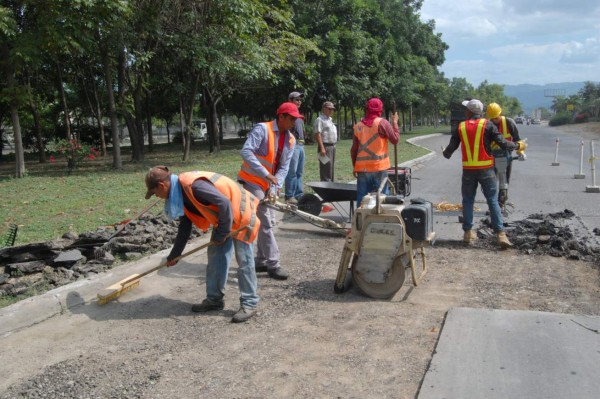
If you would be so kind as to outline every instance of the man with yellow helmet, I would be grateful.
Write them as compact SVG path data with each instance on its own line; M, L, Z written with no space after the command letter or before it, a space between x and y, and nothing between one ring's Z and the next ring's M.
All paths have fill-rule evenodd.
M498 177L499 188L498 189L498 203L504 215L506 216L506 202L508 198L508 187L510 179L512 167L512 150L505 150L501 148L495 143L491 144L492 155L494 156L496 173ZM494 123L498 130L507 141L516 142L521 141L515 121L512 119L502 115L502 109L498 103L491 103L487 105L486 112L487 119ZM518 153L520 159L524 159L524 153Z

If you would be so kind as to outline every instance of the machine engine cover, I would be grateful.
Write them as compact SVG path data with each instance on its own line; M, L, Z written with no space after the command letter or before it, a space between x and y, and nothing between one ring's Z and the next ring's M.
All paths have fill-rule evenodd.
M377 222L368 224L365 229L360 248L359 255L353 269L353 273L357 273L362 281L369 283L380 284L385 283L387 279L391 277L391 270L395 259L398 255L403 243L403 228L402 224L396 223L381 223Z

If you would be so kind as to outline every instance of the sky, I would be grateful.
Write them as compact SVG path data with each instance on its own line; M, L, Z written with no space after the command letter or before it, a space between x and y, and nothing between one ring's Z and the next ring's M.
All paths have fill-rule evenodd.
M422 21L435 20L435 33L442 33L442 39L449 47L445 54L446 60L440 69L447 78L462 77L475 86L486 80L490 83L509 85L526 84L540 85L567 82L600 81L600 1L596 0L424 0L420 13Z

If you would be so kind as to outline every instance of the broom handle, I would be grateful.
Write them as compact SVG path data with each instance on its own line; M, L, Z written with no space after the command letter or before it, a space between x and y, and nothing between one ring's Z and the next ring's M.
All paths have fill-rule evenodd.
M121 286L125 286L127 284L139 279L160 269L167 265L167 261L163 261L157 266L153 268L135 276L121 283ZM208 247L215 244L211 241L206 243L183 254L173 259L173 260L177 261L199 251ZM227 239L235 235L248 227L249 226L244 226L230 232L226 237Z
M161 198L158 198L158 199L148 206L134 218L133 219L129 219L126 223L121 224L117 229L117 231L111 235L107 241L109 241L113 238L115 237L123 231L127 225L131 223L132 221L137 220L147 212L153 207L158 204L159 201L161 201Z

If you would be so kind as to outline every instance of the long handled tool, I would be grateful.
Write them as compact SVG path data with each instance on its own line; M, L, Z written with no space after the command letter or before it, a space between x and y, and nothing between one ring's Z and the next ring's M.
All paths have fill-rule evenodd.
M110 251L115 244L116 238L125 228L129 224L133 221L137 220L147 212L158 203L161 199L160 198L148 206L134 218L130 219L123 223L119 225L116 231L110 236L105 244L98 248L94 252L94 258L98 259L103 257L107 251Z
M168 265L166 260L155 267L139 274L134 274L106 288L97 294L98 304L103 305L119 297L124 293L129 291L139 285L141 278L158 270ZM191 250L173 259L173 260L178 261L181 259L215 244L215 243L211 241ZM244 226L231 232L225 237L228 238L233 237L249 226Z

